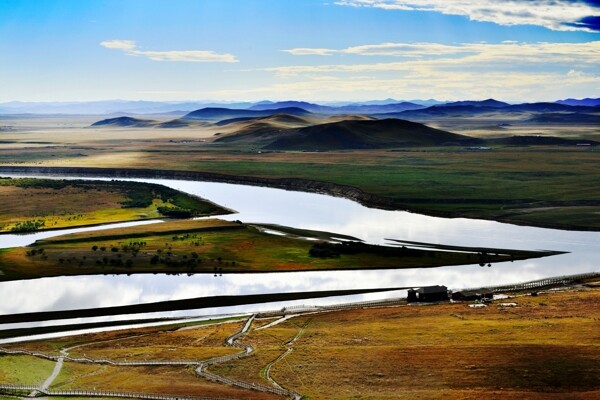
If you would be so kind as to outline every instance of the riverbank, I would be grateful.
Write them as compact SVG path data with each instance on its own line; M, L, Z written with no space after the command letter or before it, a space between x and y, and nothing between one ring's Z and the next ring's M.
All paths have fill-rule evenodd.
M600 226L586 226L584 222L573 223L549 221L545 218L538 220L525 219L523 216L528 214L527 210L514 211L506 210L500 213L494 213L495 217L483 214L477 209L476 202L465 200L461 201L455 200L451 202L466 209L462 211L453 210L441 211L436 200L408 199L401 201L369 193L357 187L330 182L299 178L271 178L198 171L133 168L71 167L19 166L0 166L0 174L14 175L70 177L145 179L168 179L213 182L267 187L304 192L326 194L332 196L345 198L359 203L367 207L388 210L402 210L432 216L448 218L469 218L484 219L524 226L530 226L554 229L588 231L600 231ZM528 205L530 214L533 210L540 210L551 213L555 208L557 215L565 214L564 207L597 207L600 201L590 200L579 200L577 201L535 201ZM515 206L518 201L507 200L506 207Z

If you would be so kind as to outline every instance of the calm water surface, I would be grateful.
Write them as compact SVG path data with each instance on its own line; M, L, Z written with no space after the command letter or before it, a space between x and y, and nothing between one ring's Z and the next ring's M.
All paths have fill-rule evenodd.
M374 244L383 244L387 238L445 244L522 249L542 249L568 251L569 254L526 261L496 264L491 268L474 265L421 269L370 271L286 273L253 275L245 274L230 274L220 277L210 275L180 276L153 275L62 277L0 283L0 314L88 307L99 307L223 294L243 294L311 290L324 290L366 287L417 286L441 284L453 288L460 288L509 283L560 275L598 271L600 233L566 231L518 226L482 220L437 218L406 212L371 209L349 200L324 195L242 185L155 179L135 181L156 183L201 196L238 212L222 219L279 224L301 228L335 232L354 236ZM74 231L99 229L99 227L39 233L31 235L0 235L0 248L26 245L38 239ZM280 308L282 304L261 305L199 311L195 314L207 314L241 312L252 310L270 310ZM300 302L306 304L323 304L388 297L390 293ZM195 313L187 311L160 315L189 315ZM390 295L404 295L401 291Z

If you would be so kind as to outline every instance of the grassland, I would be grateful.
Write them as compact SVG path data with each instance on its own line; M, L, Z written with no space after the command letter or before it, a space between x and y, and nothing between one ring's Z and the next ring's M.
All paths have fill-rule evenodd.
M99 129L84 143L73 145L74 135L90 128L75 127L68 131L24 129L14 134L14 143L0 147L0 166L96 167L199 171L272 179L287 178L300 178L356 187L367 193L389 200L395 208L437 215L492 219L506 222L572 229L600 229L600 188L594 183L600 174L599 152L592 148L572 146L494 146L491 151L470 151L462 147L409 148L384 150L336 151L318 153L296 152L265 152L250 145L233 146L209 143L215 129L176 130L142 129ZM597 139L597 129L556 128L530 126L492 132L475 130L480 137L507 136L514 134L558 134L564 137ZM32 141L50 140L51 146L32 145ZM140 132L144 132L144 139L139 138Z
M126 221L175 216L179 213L185 217L204 215L224 214L228 211L214 204L196 197L159 185L134 182L108 181L57 180L25 178L20 179L0 178L0 232L25 232Z
M231 386L210 382L198 377L192 367L149 366L131 367L121 367L81 364L66 363L57 379L50 389L59 390L81 390L88 389L143 393L163 393L172 395L214 397L218 398L267 400L281 398L274 395L241 389Z
M121 331L105 332L11 345L5 347L17 348L56 354L61 348L79 346L70 350L69 354L73 356L85 356L91 358L106 358L117 361L162 361L199 360L240 351L225 345L226 338L240 330L244 321L234 320L221 320L200 322L163 327L144 328L133 331ZM178 395L247 399L274 399L278 396L244 390L209 382L197 376L192 366L187 367L153 366L124 367L66 362L50 390L104 390L143 393L159 393ZM26 356L18 356L23 376L39 359ZM44 379L51 373L54 363L47 361L50 367L46 375L41 374ZM3 378L0 371L0 383L14 383Z
M75 348L68 353L73 356L84 356L95 359L109 359L115 361L128 361L201 360L238 352L238 349L223 346L227 338L240 330L242 326L242 321L233 321L229 323L212 324L207 326L198 325L176 330L169 330L142 336L135 336L111 341L109 346L104 342L97 343Z
M582 292L549 293L539 297L524 296L514 299L519 307L507 309L492 305L484 309L470 309L465 303L428 306L408 306L335 312L298 317L264 330L252 330L244 340L257 348L257 354L237 362L212 368L216 372L239 379L266 383L261 377L264 366L286 351L289 342L303 328L303 333L292 345L294 351L271 368L271 376L280 384L314 399L348 399L352 398L393 399L595 399L600 393L600 355L598 323L600 316L600 292L596 289Z
M450 252L356 244L327 244L324 253L320 245L308 240L265 233L253 226L240 223L217 220L189 220L185 221L174 221L150 226L121 228L60 236L38 241L32 246L0 250L1 280L30 279L50 276L100 274L169 273L177 274L190 273L277 272L311 270L380 269L385 268L420 268L441 266L500 262L554 255L550 252L503 250L490 250L484 255L476 251ZM324 233L315 233L319 238Z
M300 315L266 329L257 329L274 320L257 318L242 342L253 345L256 351L252 356L209 368L212 372L247 382L268 385L265 368L291 347L292 352L271 367L269 376L282 386L303 394L308 399L497 399L596 399L600 393L600 354L598 322L600 318L600 286L591 284L582 288L541 293L537 296L521 295L504 301L517 302L517 307L506 308L494 303L483 309L469 308L467 303L448 303L423 306L405 305ZM76 344L87 344L72 350L73 354L116 359L181 359L181 354L197 356L220 353L225 337L240 328L241 322L179 330L159 328L99 333L13 345L9 347L49 351ZM67 362L52 389L89 389L196 395L200 394L236 398L275 398L256 392L246 392L224 385L209 383L194 375L192 368L168 367L118 367Z
M43 383L46 378L50 375L54 367L55 363L51 361L30 356L24 355L0 355L0 382L4 384L17 385L37 385Z

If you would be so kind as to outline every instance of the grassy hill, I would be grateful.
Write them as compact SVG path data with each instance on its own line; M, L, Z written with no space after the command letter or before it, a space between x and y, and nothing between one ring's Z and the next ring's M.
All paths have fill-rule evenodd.
M320 151L350 149L366 149L389 148L405 146L434 146L452 144L480 144L480 140L428 127L422 124L396 119L386 119L382 120L346 120L338 122L317 125L291 130L265 147L269 149L286 150L309 150Z
M130 117L122 116L124 117L111 118L98 121L92 124L91 126L98 127L150 127L156 125L158 121L151 120L141 119Z
M277 114L272 116L253 118L242 118L222 121L216 125L226 126L230 132L218 137L214 142L229 143L260 143L267 144L278 138L281 134L286 134L290 129L310 126L316 123L313 119L287 114Z

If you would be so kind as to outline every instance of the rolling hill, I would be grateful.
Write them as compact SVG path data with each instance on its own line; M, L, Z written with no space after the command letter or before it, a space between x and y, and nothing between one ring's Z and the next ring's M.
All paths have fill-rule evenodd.
M315 120L304 117L286 114L276 114L271 116L252 118L238 118L230 120L221 121L216 124L227 128L229 133L224 134L220 133L218 138L213 142L228 143L268 143L282 134L287 133L289 129L310 126L315 124Z
M327 151L332 150L389 148L411 146L427 146L481 144L481 140L428 127L422 124L396 119L385 119L383 120L347 120L331 123L315 125L307 127L289 130L281 133L279 137L265 147L265 149L282 150Z
M174 119L174 120L163 122L155 126L158 128L172 129L183 128L192 128L197 127L210 126L211 124L207 122L201 121L190 120Z
M123 116L124 117L119 117L106 119L95 122L90 126L97 127L149 127L154 126L159 122L152 120L140 119L136 118Z

